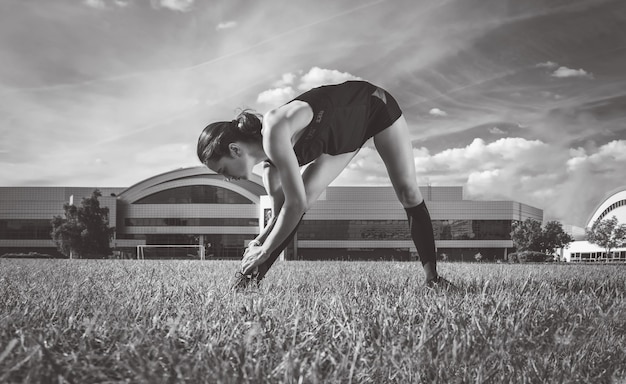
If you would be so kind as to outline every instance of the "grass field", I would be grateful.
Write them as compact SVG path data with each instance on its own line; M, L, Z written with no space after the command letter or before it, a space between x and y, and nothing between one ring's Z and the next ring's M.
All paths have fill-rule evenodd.
M16 260L0 259L0 382L28 382L83 383L106 382L157 383L201 382L408 383L626 383L626 266L611 265L575 265L441 264L440 272L461 287L461 292L437 292L423 288L424 278L418 263L298 262L278 263L260 289L242 293L229 292L228 284L238 264L225 261L158 261Z

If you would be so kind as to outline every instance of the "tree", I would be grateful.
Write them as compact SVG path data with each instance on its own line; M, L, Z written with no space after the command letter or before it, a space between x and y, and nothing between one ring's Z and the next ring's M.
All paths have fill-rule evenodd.
M542 229L541 236L540 249L539 251L549 255L553 255L557 249L564 248L574 241L573 237L564 231L561 223L557 221L548 221Z
M591 243L595 244L605 249L605 256L608 258L612 249L626 246L626 224L619 224L616 216L613 216L609 219L595 221L591 228L586 231L587 240Z
M52 228L51 236L59 251L69 258L75 255L80 258L83 257L97 255L108 255L111 253L110 242L114 232L114 228L108 226L109 210L107 207L101 207L98 198L102 196L100 190L94 190L89 198L82 199L80 208L66 203L64 205L65 217L61 216L54 216L51 222Z
M551 255L555 253L556 249L565 247L574 240L573 238L563 230L562 224L556 221L550 221L542 228L540 221L528 218L523 222L515 222L513 225L513 230L511 234L511 238L518 252L530 252L541 253Z
M58 250L64 255L71 258L74 251L81 248L80 243L82 227L78 221L77 207L66 203L64 204L65 218L61 216L54 216L51 222L52 228L51 236Z
M522 222L514 222L512 226L511 238L513 242L514 246L517 250L517 252L528 251L540 251L542 238L541 222L530 218Z

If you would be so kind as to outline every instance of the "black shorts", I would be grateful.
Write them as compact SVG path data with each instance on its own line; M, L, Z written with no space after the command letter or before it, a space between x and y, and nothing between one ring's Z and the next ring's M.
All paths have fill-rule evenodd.
M295 152L301 165L311 162L324 153L334 155L352 152L362 147L367 140L390 126L402 115L402 111L393 96L383 89L364 81L349 81L341 84L325 86L315 88L295 98L309 104L313 110L313 118L294 147Z

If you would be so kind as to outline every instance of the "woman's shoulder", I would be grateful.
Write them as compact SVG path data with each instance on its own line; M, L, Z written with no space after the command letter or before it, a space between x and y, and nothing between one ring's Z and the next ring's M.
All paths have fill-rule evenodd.
M311 121L313 117L313 108L307 103L300 100L294 100L290 102L267 112L264 116L264 130L278 124L285 124L296 127L306 127Z

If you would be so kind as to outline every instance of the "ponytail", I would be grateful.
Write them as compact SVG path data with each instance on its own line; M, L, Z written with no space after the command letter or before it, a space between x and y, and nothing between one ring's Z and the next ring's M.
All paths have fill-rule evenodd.
M261 120L262 116L248 109L243 109L232 122L236 122L237 128L242 136L248 137L252 140L257 140L262 138L261 134L262 124Z
M229 144L238 141L249 143L262 141L262 137L261 132L262 124L260 115L250 110L244 109L237 115L235 119L229 122L223 121L210 124L202 131L199 138L197 148L197 155L200 161L205 165L210 160L216 160L224 156L229 154Z

